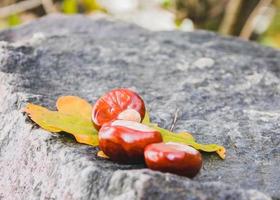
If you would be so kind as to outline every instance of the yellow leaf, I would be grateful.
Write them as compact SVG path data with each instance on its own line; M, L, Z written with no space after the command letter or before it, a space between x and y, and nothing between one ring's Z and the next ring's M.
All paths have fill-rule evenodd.
M98 134L92 124L91 120L87 120L78 116L56 111L51 111L43 107L36 105L32 104L28 104L25 109L25 111L33 121L43 128L49 131L54 132L58 132L58 130L64 131L71 134L75 137L78 142L95 146L99 145L98 144Z
M74 96L63 96L58 99L56 104L58 111L51 111L43 107L36 105L32 104L28 104L24 111L29 115L31 119L44 129L53 132L58 132L63 131L67 132L71 134L75 137L78 142L95 146L99 145L98 144L98 131L95 129L91 120L91 112L92 108L90 104L86 101L78 97ZM142 123L147 125L157 130L161 133L164 142L176 142L192 146L196 149L207 152L216 152L224 160L226 153L225 147L215 144L200 144L196 142L194 138L191 134L186 132L178 133L174 133L168 130L159 127L155 124L151 123L148 111L147 110ZM108 157L102 152L98 152L98 156L103 157Z
M43 107L36 106L32 106L32 104L29 104L25 107L24 112L28 113L29 116L33 116L30 118L34 121L38 121L36 123L42 128L48 131L53 132L60 132L61 130L57 128L49 126L43 121L39 120L38 119L37 113L41 113L46 112L49 110Z
M78 116L90 121L91 121L91 117L92 107L87 101L79 97L75 96L63 96L59 97L56 103L56 106L59 112L72 115Z
M146 110L145 113L145 115L141 123L146 125L149 126L159 126L155 123L151 123L149 112Z
M98 151L97 156L102 158L109 159L109 157L102 151Z
M97 0L82 0L82 4L83 3L86 10L89 11L100 11L104 12L106 11L105 8L103 8Z
M142 123L148 125L150 124L150 118L149 113L146 108L144 119L143 117Z
M78 4L77 0L63 0L62 8L64 13L69 14L74 14L78 12Z
M189 133L187 132L182 132L178 133L173 133L176 134L182 138L184 138L186 140L191 140L195 141L194 137Z
M222 146L215 144L200 144L196 142L193 136L189 133L174 133L168 130L159 127L157 126L151 125L149 126L157 130L161 133L164 142L175 142L185 144L191 146L196 149L199 150L207 152L215 152L223 159L225 159L226 153L226 149Z

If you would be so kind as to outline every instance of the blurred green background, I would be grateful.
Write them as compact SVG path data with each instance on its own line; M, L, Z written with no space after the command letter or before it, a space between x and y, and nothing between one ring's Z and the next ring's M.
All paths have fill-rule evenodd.
M16 26L23 23L27 23L33 20L51 13L56 13L75 14L79 13L95 17L111 17L137 24L148 29L156 31L165 30L173 30L192 31L196 29L204 29L214 31L224 35L232 35L247 40L252 40L271 47L280 48L280 0L0 0L0 30Z

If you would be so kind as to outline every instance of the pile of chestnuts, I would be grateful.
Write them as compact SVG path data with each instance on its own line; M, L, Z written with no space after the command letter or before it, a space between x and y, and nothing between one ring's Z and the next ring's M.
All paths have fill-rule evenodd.
M136 93L128 89L120 88L122 89L115 89L107 93L97 100L92 111L92 118L94 125L99 131L99 147L112 161L120 163L134 163L145 162L148 168L164 172L168 172L192 178L198 173L202 165L202 157L199 151L189 146L173 142L163 143L161 133L146 125L141 123L145 115L146 110L143 99Z

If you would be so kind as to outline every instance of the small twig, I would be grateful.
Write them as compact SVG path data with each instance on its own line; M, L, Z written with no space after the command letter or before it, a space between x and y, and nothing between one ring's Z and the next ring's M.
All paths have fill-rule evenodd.
M223 19L222 20L219 30L219 32L226 35L230 35L233 34L235 25L236 25L238 18L239 13L243 2L245 0L230 0L227 5L226 8Z
M47 14L57 12L57 10L52 0L41 0L42 2L43 7Z
M170 130L173 131L178 118L178 114L179 110L177 109L176 109L173 120L171 125Z
M16 4L12 4L12 5L1 8L0 9L0 17L4 18L9 16L13 14L19 13L25 11L39 6L40 4L41 6L41 0L25 0L27 1L23 1Z
M259 14L261 13L263 8L269 6L271 4L272 0L261 0L254 9L249 16L245 23L244 27L242 29L239 37L244 39L246 40L250 39L251 34L252 35L254 28L254 21Z

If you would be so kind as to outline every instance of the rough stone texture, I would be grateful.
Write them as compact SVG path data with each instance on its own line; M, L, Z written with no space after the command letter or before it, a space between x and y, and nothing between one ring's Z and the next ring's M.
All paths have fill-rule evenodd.
M208 32L150 32L135 26L119 22L104 20L95 21L81 16L68 17L62 16L50 16L27 25L0 33L0 39L7 42L0 42L0 199L155 199L183 199L208 200L213 199L250 200L276 199L280 198L280 77L280 55L279 51L231 38L223 38ZM101 94L115 87L129 87L138 91L144 98L149 108L153 121L164 127L170 127L176 111L179 117L174 127L176 131L188 130L194 134L198 141L208 143L214 142L224 145L228 150L227 158L223 161L213 154L204 154L204 166L200 174L193 180L173 175L150 171L139 165L119 165L95 157L98 149L78 144L66 135L52 135L36 126L21 113L21 109L28 101L54 108L55 99L60 95L77 95L94 102Z

